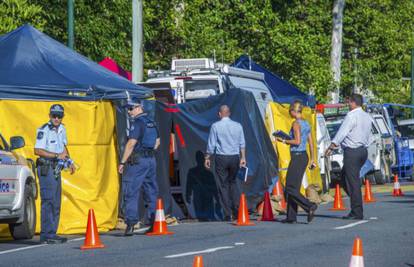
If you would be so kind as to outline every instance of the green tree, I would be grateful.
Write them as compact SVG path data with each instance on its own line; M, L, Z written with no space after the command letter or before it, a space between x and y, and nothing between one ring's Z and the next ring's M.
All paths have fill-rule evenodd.
M45 24L46 24L46 20L41 16L43 15L42 6L30 3L26 0L2 0L0 3L0 35L7 33L21 26L26 23L29 23L38 29L42 30Z

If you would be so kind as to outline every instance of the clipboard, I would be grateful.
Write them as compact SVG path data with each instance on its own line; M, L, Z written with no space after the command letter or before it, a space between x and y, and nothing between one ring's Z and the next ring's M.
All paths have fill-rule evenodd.
M292 140L292 137L288 134L283 131L279 130L277 130L271 134L275 137L277 137L281 138L285 140Z
M248 167L240 167L238 172L237 174L237 178L244 182L248 181L247 180L248 172Z

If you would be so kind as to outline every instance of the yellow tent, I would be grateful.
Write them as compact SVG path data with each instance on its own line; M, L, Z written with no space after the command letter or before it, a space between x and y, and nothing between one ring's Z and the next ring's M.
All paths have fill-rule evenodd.
M272 102L267 105L265 120L265 124L273 144L278 157L279 176L282 184L285 184L287 170L290 160L290 150L288 145L276 141L272 134L275 130L281 130L287 133L290 131L293 120L289 114L289 105ZM304 118L311 125L311 133L314 147L315 157L315 163L318 164L316 136L316 115L315 111L308 107L305 107L302 113ZM307 167L305 178L303 184L305 188L310 184L317 184L322 187L319 165L314 169L310 171ZM309 158L310 160L310 153L308 145L307 150Z
M68 172L62 172L62 200L60 221L58 233L65 234L84 233L86 228L88 209L93 208L95 212L98 227L100 231L107 231L114 228L117 222L118 210L119 177L117 171L117 159L115 125L115 109L110 101L72 101L60 102L8 100L0 100L0 130L3 136L8 139L12 136L18 135L24 137L26 146L16 151L28 158L35 159L34 152L34 145L36 138L36 129L48 121L49 108L54 103L58 103L64 106L65 114L63 122L67 129L68 143L68 148L71 158L81 167L73 176ZM36 201L37 219L36 233L40 231L40 195ZM5 225L0 225L1 232L5 233Z

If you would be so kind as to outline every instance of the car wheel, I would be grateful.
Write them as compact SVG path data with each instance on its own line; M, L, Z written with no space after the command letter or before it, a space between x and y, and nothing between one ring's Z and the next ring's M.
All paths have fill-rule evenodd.
M381 170L375 171L374 175L376 184L384 184L386 181L386 177L387 177L384 163L381 160L380 169Z
M10 233L15 240L24 239L32 239L35 233L36 221L36 213L35 200L32 194L32 189L30 185L25 186L24 204L24 208L23 223L9 224Z

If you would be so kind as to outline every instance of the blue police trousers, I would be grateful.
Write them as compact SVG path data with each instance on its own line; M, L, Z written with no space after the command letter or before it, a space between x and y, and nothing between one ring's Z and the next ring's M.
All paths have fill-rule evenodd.
M41 228L40 239L55 238L59 223L61 202L61 178L60 176L56 179L53 173L53 169L49 168L47 175L43 176L40 175L40 170L38 167L38 174L40 187L41 205Z
M122 185L124 205L125 219L126 224L131 225L137 224L139 220L138 203L142 187L144 193L143 197L144 201L147 206L147 217L150 222L154 220L156 202L158 195L158 186L156 180L156 164L155 157L143 157L139 159L139 163L131 165L129 164L125 166L126 168L122 180Z

